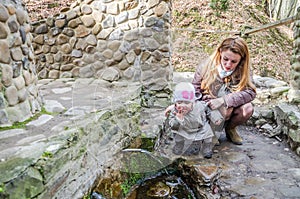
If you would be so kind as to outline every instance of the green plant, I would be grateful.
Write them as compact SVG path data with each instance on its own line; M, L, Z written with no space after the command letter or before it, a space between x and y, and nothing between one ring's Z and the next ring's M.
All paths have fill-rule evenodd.
M84 195L83 199L91 199L91 198L90 194L85 194L87 195Z
M221 12L224 12L228 10L229 4L229 0L211 0L209 5L212 9L216 11L216 15L219 16L220 16Z
M52 158L53 157L53 153L49 152L50 151L45 151L42 155L43 158Z
M121 188L124 195L125 197L129 192L130 190L133 185L138 184L136 183L144 177L142 174L138 173L130 173L129 175L121 185Z
M0 184L0 198L2 193L3 195L5 192L5 186L2 182L2 184Z

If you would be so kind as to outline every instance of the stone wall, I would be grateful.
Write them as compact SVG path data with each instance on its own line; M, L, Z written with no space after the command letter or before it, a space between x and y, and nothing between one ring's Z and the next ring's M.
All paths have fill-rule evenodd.
M33 43L36 56L37 71L40 78L49 78L53 79L66 77L99 78L109 81L116 81L120 80L133 81L139 81L151 90L162 90L167 86L172 74L170 59L170 54L171 50L170 43L170 2L163 0L120 0L116 1L110 0L79 0L69 8L63 9L60 15L33 24L32 34L34 38Z
M32 45L32 37L30 33L31 28L28 15L21 3L21 1L9 1L3 0L0 4L0 69L0 126L7 125L19 121L23 121L29 118L37 111L41 110L41 99L36 85L37 81L37 75L34 62L34 55Z

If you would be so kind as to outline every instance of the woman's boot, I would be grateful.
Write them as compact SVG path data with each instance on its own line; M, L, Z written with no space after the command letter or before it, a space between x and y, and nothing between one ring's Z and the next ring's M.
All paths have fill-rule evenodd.
M226 135L227 139L231 141L233 143L237 145L242 145L243 140L238 133L236 129L236 127L232 128L225 128Z

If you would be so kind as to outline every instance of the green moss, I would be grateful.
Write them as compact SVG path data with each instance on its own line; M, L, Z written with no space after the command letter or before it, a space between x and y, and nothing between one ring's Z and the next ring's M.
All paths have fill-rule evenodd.
M48 115L52 115L52 114L46 111L44 107L43 107L40 112L36 114L32 117L22 122L17 122L13 123L13 125L12 126L0 127L0 131L15 129L22 129L26 128L26 124L27 124L32 121L35 120L42 115L46 114Z
M140 148L144 149L148 151L153 151L154 146L155 142L155 138L142 137L141 140L141 144Z
M144 178L144 175L143 175L139 173L130 173L129 175L121 185L121 188L124 195L125 197L128 194L132 186L136 185L138 182L140 180Z

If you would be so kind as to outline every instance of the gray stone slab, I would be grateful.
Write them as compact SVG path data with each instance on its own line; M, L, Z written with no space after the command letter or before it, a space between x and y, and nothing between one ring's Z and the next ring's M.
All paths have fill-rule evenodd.
M10 129L12 130L1 131L0 134L0 140L2 139L6 139L12 137L24 134L28 133L27 132L27 131L23 129Z
M56 113L60 113L64 111L65 109L65 108L62 104L55 100L45 100L44 108L45 108L47 112Z
M52 115L48 115L44 114L45 115L42 115L36 120L29 122L26 126L30 127L31 126L37 126L35 127L40 126L44 124L45 124L53 118L53 117Z
M47 146L47 144L43 142L39 142L30 145L24 146L15 147L1 152L0 154L1 160L3 156L4 161L0 161L0 183L10 181L10 180L15 178L26 169L31 165L37 161L41 156L45 150Z
M19 145L31 144L38 141L42 141L46 139L46 136L42 134L37 134L39 135L31 136L27 137L17 141L16 144Z
M83 115L89 113L93 110L93 107L91 106L83 106L79 107L73 107L67 110L64 114L64 115L69 116L74 116Z
M71 87L66 87L68 88L56 88L52 89L52 92L56 94L62 94L67 93L73 90L72 89Z
M279 192L280 192L287 198L299 198L300 196L300 187L294 186L280 186L279 188Z

